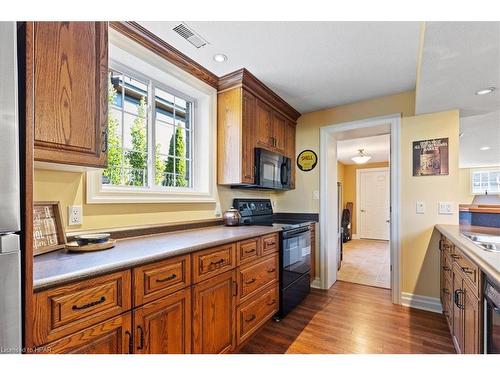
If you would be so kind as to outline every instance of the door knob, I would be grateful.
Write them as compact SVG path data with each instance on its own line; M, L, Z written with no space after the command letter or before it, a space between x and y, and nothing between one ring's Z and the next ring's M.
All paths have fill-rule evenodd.
M390 222L389 218L387 221L386 219L386 223L390 223Z

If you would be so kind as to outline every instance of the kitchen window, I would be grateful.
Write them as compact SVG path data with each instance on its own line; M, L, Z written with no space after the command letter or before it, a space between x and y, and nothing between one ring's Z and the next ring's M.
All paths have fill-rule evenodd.
M192 187L192 144L193 120L192 115L193 101L176 93L171 89L161 87L151 79L140 79L114 68L109 74L108 99L109 103L108 124L108 166L102 174L102 183L106 185L140 187L155 187L166 189L171 187L186 188Z
M217 90L118 32L110 29L109 34L108 127L108 164L106 169L88 171L86 180L87 204L109 203L173 203L216 202L216 134Z
M492 169L488 170L471 170L472 195L496 194L500 194L500 169Z

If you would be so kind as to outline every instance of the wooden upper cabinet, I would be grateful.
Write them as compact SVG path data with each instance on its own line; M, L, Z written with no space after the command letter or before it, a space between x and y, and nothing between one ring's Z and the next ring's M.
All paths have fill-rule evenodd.
M197 284L193 288L193 298L192 343L193 353L198 354L216 354L229 352L233 349L235 344L236 300L237 289L236 276L236 271L232 270Z
M273 113L271 108L263 102L261 100L257 100L256 109L256 124L255 141L255 145L263 148L272 149L273 145L272 138L273 131L272 130L272 115Z
M36 22L28 24L27 32L28 44L27 55L28 81L32 80L32 92L27 92L27 100L32 99L34 116L35 160L84 166L105 167L107 160L107 115L108 35L107 22Z
M134 310L134 353L141 354L188 354L191 350L191 290L187 288L145 305Z
M254 172L255 168L254 162L255 148L262 148L295 159L295 123L300 114L245 69L242 69L220 78L219 82L218 105L218 183L225 185L236 185L253 184L255 180ZM294 179L295 169L292 173L292 188L294 188Z
M287 134L287 130L286 121L285 117L274 111L273 110L272 123L272 135L271 139L272 145L274 151L285 155L285 149ZM295 129L292 129L293 135L295 135Z

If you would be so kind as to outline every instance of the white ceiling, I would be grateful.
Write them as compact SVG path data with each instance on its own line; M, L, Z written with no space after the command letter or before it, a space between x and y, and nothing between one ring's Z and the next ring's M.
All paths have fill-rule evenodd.
M356 164L350 159L357 155L359 149L364 149L365 154L372 157L368 163L389 161L390 155L390 134L386 134L370 137L341 140L337 142L337 160L344 164Z
M460 168L500 165L500 26L500 22L427 22L420 70L420 76L416 94L416 114L430 113L460 108L461 130L463 135L460 139ZM491 94L481 96L475 95L475 91L492 86L497 87L496 91ZM489 150L481 151L480 147L489 146Z
M187 24L210 43L199 50L171 30L180 22L163 21L159 22L139 22L146 28L217 75L220 76L245 67L301 113L309 112L366 99L415 89L419 34L419 22L187 22ZM224 53L229 59L224 63L217 63L212 59L215 53Z
M500 110L483 115L464 117L460 119L460 130L463 134L460 143L460 167L464 168L500 166ZM479 150L483 147L490 147L490 150Z

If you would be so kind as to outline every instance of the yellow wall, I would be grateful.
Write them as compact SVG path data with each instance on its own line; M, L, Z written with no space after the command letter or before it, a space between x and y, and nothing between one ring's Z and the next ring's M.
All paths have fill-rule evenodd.
M343 163L339 162L337 164L337 181L344 185L345 166Z
M378 163L361 164L363 165L355 164L351 165L349 164L344 166L344 173L343 196L343 208L345 208L347 202L353 202L353 211L351 220L352 234L357 234L356 221L356 209L357 211L356 202L356 173L357 169L361 169L380 168L389 166L389 162L376 162Z
M215 204L211 203L195 204L190 203L186 204L85 204L85 173L68 172L45 170L35 170L34 179L34 201L60 201L62 207L63 221L67 232L128 227L207 219L215 217ZM219 201L223 212L231 206L233 197L241 197L270 198L274 200L275 193L256 191L236 190L220 186L218 190ZM68 205L83 205L83 225L67 227L67 209Z
M460 199L458 157L459 159L459 114L458 110L443 112L406 118L402 119L401 138L401 239L402 292L439 298L439 264L438 235L433 229L436 224L458 224L458 212L455 208L454 215L437 215L438 201L454 202L456 205ZM439 138L449 137L449 176L412 177L412 142L416 140ZM415 214L415 207L416 201L423 201L425 205L425 214Z
M403 117L415 115L415 95L414 90L393 95L372 99L320 111L303 114L298 120L296 135L296 149L297 153L305 149L311 149L319 155L319 129L323 126L397 113L401 113ZM313 199L313 191L319 190L319 169L320 159L317 166L311 172L296 171L296 189L278 196L276 201L281 212L298 212L319 213L319 200Z

